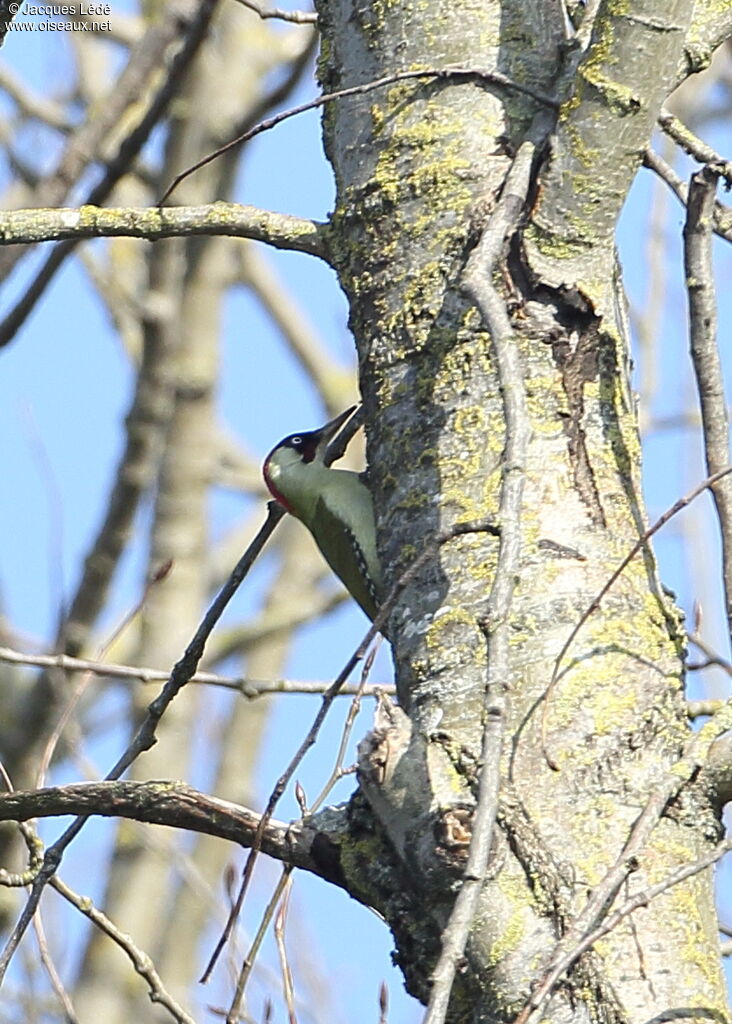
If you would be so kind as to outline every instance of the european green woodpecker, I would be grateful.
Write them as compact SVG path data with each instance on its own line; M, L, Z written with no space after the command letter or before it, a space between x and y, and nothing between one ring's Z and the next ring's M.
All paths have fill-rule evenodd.
M273 497L289 512L302 521L311 533L325 560L369 618L373 619L382 596L382 576L377 554L375 523L371 494L361 475L352 471L333 469L325 465L324 459L329 442L357 408L351 407L318 430L288 435L275 446L265 460L263 467L264 480Z

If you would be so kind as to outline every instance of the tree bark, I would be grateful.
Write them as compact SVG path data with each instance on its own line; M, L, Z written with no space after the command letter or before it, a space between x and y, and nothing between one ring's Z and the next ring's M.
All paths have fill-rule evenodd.
M652 553L644 546L573 641L550 688L556 657L584 612L645 529L637 425L629 378L628 334L620 273L614 253L614 225L662 103L674 85L688 42L693 3L639 3L631 12L603 2L583 48L566 40L558 4L418 5L335 0L318 6L323 45L319 69L324 91L342 89L405 69L455 67L497 72L548 97L546 103L475 78L399 83L330 104L324 116L325 145L338 184L332 255L349 302L358 347L381 550L388 579L394 581L430 539L462 522L496 520L506 467L502 388L487 325L463 293L465 263L489 221L514 155L525 141L536 147L531 188L522 219L489 283L499 288L510 316L531 425L521 515L521 556L513 603L503 610L511 635L499 818L489 871L451 1005L452 1021L514 1020L553 948L621 853L634 823L689 738L681 691L683 633L678 613L659 585ZM500 542L485 532L449 540L400 599L390 619L401 711L380 722L362 759L362 780L379 835L388 837L409 878L409 892L392 893L380 907L392 925L409 990L423 1001L464 862L486 713L486 609ZM708 872L672 889L615 929L594 952L582 955L544 1009L544 1020L650 1020L682 1007L691 1019L724 1013L725 994L715 959L718 939ZM702 855L717 837L718 823L705 792L698 787L665 812L621 890L624 899Z

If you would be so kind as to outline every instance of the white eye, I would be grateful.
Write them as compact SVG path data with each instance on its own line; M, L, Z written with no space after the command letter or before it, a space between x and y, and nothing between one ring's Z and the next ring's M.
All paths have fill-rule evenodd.
M301 436L297 435L291 438L291 442L293 446L298 446L302 444L303 439Z

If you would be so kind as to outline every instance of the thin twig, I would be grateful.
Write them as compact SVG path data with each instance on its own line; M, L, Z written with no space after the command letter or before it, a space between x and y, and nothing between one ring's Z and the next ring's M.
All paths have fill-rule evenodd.
M292 886L292 879L288 876L285 886L281 904L276 916L274 930L280 961L285 1001L288 1013L289 1024L298 1024L295 1010L294 989L292 973L289 962L285 938L285 930Z
M106 777L104 781L118 780L140 754L155 744L157 726L163 714L194 673L203 654L206 641L239 586L248 573L266 542L286 511L274 502L269 502L267 519L212 603L181 659L177 662L161 692L148 706L145 718L127 748ZM67 847L81 830L88 819L88 814L77 817L45 854L43 865L36 878L23 911L0 956L0 985L4 977L11 959L35 912L44 888L56 871Z
M241 965L237 987L237 994L240 988L242 994L247 984L266 933L272 921L275 911L286 886L291 877L293 867L287 864L283 869L277 884L268 902L249 950ZM240 1024L241 1016L238 1004L235 1010L233 1004L226 1015L226 1024ZM240 997L238 1003L242 1002Z
M238 0L239 3L256 13L262 19L275 19L298 24L316 24L318 20L317 12L296 11L288 11L277 8L269 8L252 0Z
M170 62L140 120L123 139L114 157L107 161L102 179L89 191L86 204L94 206L104 201L146 143L150 134L163 115L178 89L183 78L206 36L218 0L202 0L193 7L193 13L186 27L180 48ZM76 242L65 242L55 246L20 299L0 323L0 347L8 343L15 335L33 309L46 288L75 246Z
M0 646L0 662L43 668L55 668L70 672L87 672L106 677L122 679L138 680L145 684L164 682L169 678L170 673L166 671L70 657L62 654L34 655ZM229 677L207 672L197 672L190 678L189 683L211 685L236 690L246 698L252 700L262 696L281 693L315 695L321 694L330 686L329 682L317 680L294 680L288 679L256 680L245 677ZM360 684L346 684L340 692L341 696L353 696L357 694L372 697L382 693L394 694L395 690L394 684L374 683L361 688Z
M651 538L672 518L718 481L732 472L732 466L729 465L708 477L670 507L642 534L582 614L556 657L550 681L541 699L543 703L541 729L541 737L543 752L548 765L558 771L558 765L548 753L546 738L548 706L559 679L561 665L574 641L582 628L599 607L603 599L637 554L641 552Z
M33 823L29 821L18 821L18 830L26 845L29 855L28 868L23 873L10 873L0 868L0 884L11 887L31 884L43 861L43 844ZM67 1024L78 1024L78 1020L72 1003L54 963L47 941L40 913L38 910L32 919L41 961L45 968L52 986L63 1008ZM0 773L9 792L13 792L13 785L4 765L0 764Z
M276 782L260 820L259 828L245 865L239 893L230 913L229 918L201 979L207 981L230 935L240 911L251 880L261 844L261 838L281 797L307 752L315 743L323 723L333 702L353 669L364 658L377 634L383 629L399 596L424 566L432 560L442 544L460 536L481 531L498 533L497 527L491 522L457 524L425 545L420 553L401 574L387 595L364 638L323 696L321 706L307 734L285 770ZM242 995L238 990L232 1003L231 1014L237 1009Z
M364 662L359 682L345 721L333 769L325 784L309 809L310 814L315 812L325 800L335 784L343 774L342 768L349 740L360 708L361 702L379 645L381 639L377 637Z
M72 715L92 679L92 673L87 671L77 683L48 739L41 756L35 782L36 789L42 787L54 753L62 734ZM145 604L152 588L167 577L172 564L168 562L163 571L158 572L146 585L138 602L121 620L97 652L97 658L101 659L124 632L127 627L141 611Z
M584 950L580 945L599 927L628 875L636 869L640 856L668 804L706 763L709 751L715 739L732 727L732 701L728 701L718 713L690 738L681 757L669 768L661 779L654 782L654 790L636 821L620 854L603 879L591 893L585 905L555 947L529 999L513 1024L527 1024L541 1009L560 978L573 965Z
M696 378L702 421L705 458L707 472L710 476L728 465L730 457L730 435L723 374L717 338L717 310L712 252L712 223L718 177L717 170L705 167L690 179L686 222L684 228L684 265L689 307L690 352ZM722 552L722 576L725 592L725 603L728 631L732 637L732 478L728 476L718 481L711 489L720 529Z
M643 165L657 174L678 198L682 205L686 206L688 199L688 191L686 183L682 180L671 166L657 153L648 146L643 155ZM713 223L713 229L716 235L732 242L732 212L726 208L720 203L716 201L714 210Z
M732 186L732 162L727 160L700 139L678 118L669 111L667 107L662 107L659 113L658 122L663 131L687 153L700 163L708 165L715 174L724 178L728 186Z
M593 931L584 937L574 950L575 959L591 948L598 941L617 927L621 921L639 908L647 906L653 899L677 885L707 869L732 850L732 839L727 839L716 846L705 856L692 863L680 866L663 880L640 891L629 898L611 914Z
M41 961L45 968L52 986L63 1008L67 1024L79 1024L72 1002L57 970L49 949L40 913L38 910L32 919ZM0 884L10 886L17 884L17 879L25 875L25 884L30 884L42 863L43 857L43 846L33 822L18 822L18 830L26 845L29 855L28 869L20 875L8 873L5 869L0 869ZM12 781L4 766L0 762L0 774L9 792L13 791Z
M127 956L138 974L146 981L151 1001L165 1008L178 1024L197 1024L194 1020L175 1000L165 988L150 956L135 945L130 936L121 930L101 911L92 904L88 897L80 896L57 877L52 877L49 884L66 900L89 919L94 925L120 947Z
M511 605L520 561L522 521L522 505L526 456L530 431L522 369L516 339L503 301L492 282L492 274L506 243L519 225L528 191L535 148L528 140L521 145L506 177L500 199L466 267L463 288L477 306L491 337L506 427L499 512L500 534L498 558L486 615L481 627L486 639L488 672L477 804L473 818L469 852L461 887L442 935L441 955L432 973L432 988L424 1024L444 1024L456 970L463 954L486 874L497 811L500 779L500 763L507 706L510 671L509 634Z
M688 634L688 638L689 642L699 649L705 656L709 665L713 665L721 668L727 675L732 677L732 663L724 658L706 642L697 630Z
M32 919L41 961L48 975L53 989L63 1008L66 1024L79 1024L74 1007L57 970L49 949L40 913L38 910ZM0 868L0 884L5 886L26 885L31 883L42 863L43 857L43 844L33 823L28 821L18 821L18 830L26 845L29 856L28 868L25 872L16 874ZM9 792L13 792L13 785L4 765L0 764L0 774Z
M296 33L299 50L288 60L285 74L281 73L272 88L258 96L250 106L243 109L242 116L228 128L234 138L241 136L264 118L273 110L286 101L299 84L305 71L312 68L312 59L317 49L320 36L314 27L303 33Z
M362 94L406 80L423 79L444 80L474 79L489 85L494 85L528 95L539 103L556 110L560 106L556 99L523 84L516 82L499 72L477 68L441 68L439 69L409 70L392 73L372 81L321 95L311 100L266 119L206 156L176 176L159 200L158 205L163 206L178 185L189 176L228 151L249 141L258 135L275 127L287 119L318 108L332 101Z
M40 912L36 911L33 921L33 927L38 947L40 959L48 975L53 989L62 1007L66 1024L79 1024L79 1020L70 997L64 985L56 967L49 948Z

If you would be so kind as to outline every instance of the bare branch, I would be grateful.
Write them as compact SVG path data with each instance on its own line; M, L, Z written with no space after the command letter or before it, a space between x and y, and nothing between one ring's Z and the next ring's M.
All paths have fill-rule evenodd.
M276 8L268 8L254 0L237 0L240 4L256 13L262 19L275 19L298 24L316 24L318 19L317 12L295 11L289 11Z
M293 978L290 966L285 939L285 930L289 906L289 901L292 887L290 878L288 877L280 907L275 922L275 934L280 961L285 999L288 1012L289 1024L297 1024L295 1008Z
M715 740L732 727L732 701L728 701L716 715L690 738L682 755L657 782L656 787L636 821L621 852L601 882L595 887L582 910L568 928L562 939L557 943L526 1005L516 1019L515 1024L526 1024L538 1014L560 978L571 967L586 948L584 944L604 920L625 879L632 873L639 857L668 804L707 762Z
M100 159L104 144L119 127L121 120L130 118L130 108L134 108L149 89L150 80L157 75L170 49L184 35L193 7L189 0L178 0L167 8L164 16L158 21L147 26L147 30L130 52L126 64L101 102L95 96L96 102L88 104L86 118L75 130L68 140L54 170L37 184L34 197L36 206L58 207L88 167ZM23 251L5 251L0 256L0 275L5 277L18 259L23 255Z
M188 19L182 18L185 29L180 47L170 61L141 118L123 138L112 158L107 161L102 179L88 193L86 203L92 206L102 203L109 195L116 184L125 173L148 139L153 129L163 115L206 36L217 0L202 0L193 5ZM55 247L34 277L25 293L0 323L0 347L8 343L22 325L66 258L73 250L76 242L68 241ZM180 32L181 18L174 8L171 17Z
M709 65L713 52L732 34L732 9L726 3L719 6L694 3L691 21L676 75L676 85L681 84L691 75L703 70Z
M90 629L104 605L119 560L127 543L139 503L155 478L164 437L174 411L173 392L170 369L174 355L169 346L163 343L158 332L153 331L143 347L142 362L136 379L135 392L125 423L125 444L117 466L103 521L86 554L82 576L71 599L68 613L59 638L68 653L74 655L83 649Z
M669 111L666 107L662 107L658 118L658 122L663 131L680 146L687 153L700 163L709 165L716 175L723 177L728 185L732 185L732 162L727 160L700 139L678 118Z
M690 350L696 378L702 418L706 468L709 475L714 475L728 465L730 456L730 436L723 375L717 340L717 312L712 253L712 222L718 173L714 168L706 167L692 176L689 191L687 218L684 229L684 262L689 308ZM717 481L711 488L719 522L722 545L722 568L728 629L732 635L732 478L725 476Z
M728 676L732 676L732 663L725 659L706 642L701 636L698 631L688 634L688 640L706 656L708 666L715 666L721 668ZM686 667L690 669L691 665Z
M514 81L499 72L478 68L440 68L438 69L412 70L397 72L369 82L321 95L312 100L282 112L260 123L197 162L175 178L159 200L159 205L163 206L178 185L190 175L231 149L249 141L261 133L272 129L287 119L320 107L335 100L366 93L401 81L418 79L449 80L472 79L529 95L538 102L553 109L557 109L559 105L557 100L527 86Z
M24 117L36 119L62 132L71 130L73 123L63 108L52 100L32 91L28 85L17 78L10 68L3 65L0 69L0 89L4 90L16 105L18 109Z
M19 830L28 851L28 866L23 872L10 872L4 868L0 868L0 885L7 887L23 887L31 884L42 866L44 849L43 843L33 827L25 822L19 822ZM12 786L4 768L0 768L4 781L12 792Z
M305 219L233 203L218 202L212 205L188 207L106 208L90 205L74 208L4 211L0 212L0 245L60 240L78 240L102 237L130 237L153 241L163 238L220 235L251 239L264 242L280 249L302 252L327 259L327 225Z
M104 781L118 780L140 754L154 745L157 726L163 714L194 673L202 656L206 640L285 512L274 502L269 502L267 519L213 602L183 655L174 667L169 679L158 696L149 704L145 717L129 745L107 776ZM83 827L88 819L83 814L75 820L46 852L43 865L35 880L25 907L0 956L0 984L4 977L11 959L34 914L45 886L56 871L66 849Z
M239 976L236 991L229 1011L226 1015L226 1024L239 1024L242 1018L239 1009L241 998L252 971L265 937L283 893L291 879L292 870L291 866L286 866L283 870L276 886L268 901L246 957L244 958Z
M53 877L49 884L65 899L85 916L124 951L136 971L147 983L151 1001L164 1007L178 1024L196 1024L195 1020L177 1003L165 988L150 956L136 946L129 935L121 930L101 911L94 906L89 898L80 896L57 877Z
M376 636L383 630L400 595L425 565L429 563L441 545L459 536L482 531L497 533L497 527L491 522L476 523L460 523L425 545L422 551L407 567L393 585L379 609L366 635L322 698L322 703L307 734L285 770L277 781L271 793L261 819L260 828L263 833L275 809L298 767L308 751L314 744L332 703L355 666L364 658ZM258 840L256 836L245 866L239 892L224 930L211 957L201 980L206 981L230 935L239 914L252 877L259 850ZM240 974L239 983L232 1007L240 1002L243 991ZM340 443L340 432L329 448Z
M317 810L324 802L334 785L344 774L343 763L354 724L360 710L361 698L367 694L367 682L378 648L381 639L377 638L365 660L358 685L344 724L338 749L336 755L334 767L320 792L313 802L310 808L311 812Z
M247 245L241 249L241 277L244 284L250 287L278 328L290 350L319 392L328 410L334 414L344 403L344 392L346 388L353 388L353 372L334 368L333 359L311 322L307 310L302 308L277 274L274 267L258 247Z
M247 808L200 792L182 782L166 780L135 781L125 780L87 783L0 794L0 821L27 821L34 818L66 815L115 817L168 826L218 837L247 847L252 845L262 816ZM262 833L262 852L284 863L327 877L312 856L310 846L317 831L316 827L303 828L271 819Z
M666 183L682 204L686 207L688 200L688 189L686 183L679 177L671 166L657 153L649 147L644 151L643 160L644 166L652 170ZM713 218L713 229L716 235L732 242L732 212L726 208L719 202L715 202Z
M42 668L55 668L70 672L89 672L103 677L136 680L146 684L166 681L171 673L161 670L76 658L63 654L39 655L29 654L0 646L0 662ZM330 684L324 681L293 680L289 679L255 680L244 677L229 677L207 672L197 672L189 679L190 683L210 685L236 690L248 699L255 699L261 696L282 693L319 695L323 693ZM394 686L390 684L345 684L339 694L345 696L375 696L380 693L394 694Z
M38 788L43 785L54 753L61 737L92 679L92 674L88 671L77 682L66 702L59 717L46 741L35 778L35 784ZM111 647L125 632L127 628L143 609L154 587L166 579L173 564L169 561L146 583L141 596L136 605L132 607L111 632L97 652L98 659L102 660Z
M63 983L50 951L39 910L34 916L33 926L39 951L40 958L47 973L53 989L63 1009L65 1018L65 1024L80 1024L70 997Z
M507 239L514 233L522 215L529 186L535 147L531 142L523 142L507 175L500 199L466 267L463 288L478 307L491 338L503 403L506 433L499 512L500 532L498 559L482 630L486 638L488 671L477 805L472 820L472 834L462 883L443 934L440 957L432 974L433 983L424 1024L444 1024L457 965L462 957L485 878L498 806L500 767L510 672L510 610L520 562L525 461L530 432L522 369L513 329L502 299L491 280Z
M71 1000L64 986L49 949L41 915L38 911L34 916L33 925L41 961L48 975L53 989L63 1008L67 1024L78 1024L78 1020ZM0 885L14 886L31 884L43 861L43 844L33 824L28 822L18 822L18 829L26 845L29 855L29 866L23 873L11 873L0 867ZM0 774L9 790L13 791L12 783L4 766L0 764Z

